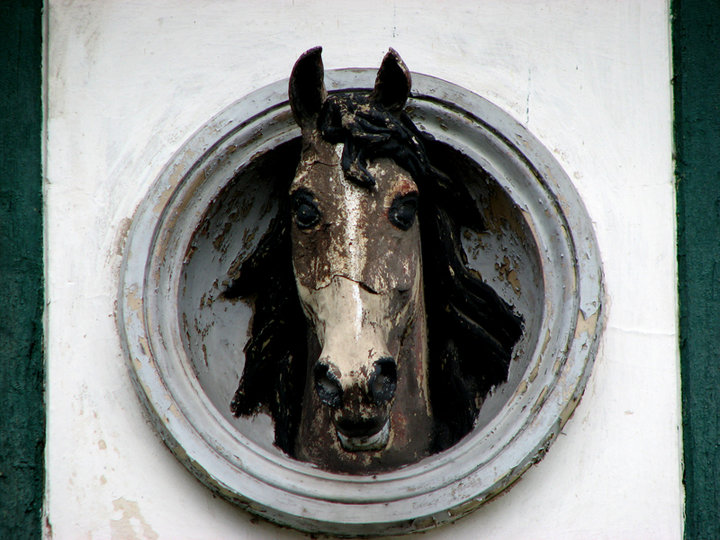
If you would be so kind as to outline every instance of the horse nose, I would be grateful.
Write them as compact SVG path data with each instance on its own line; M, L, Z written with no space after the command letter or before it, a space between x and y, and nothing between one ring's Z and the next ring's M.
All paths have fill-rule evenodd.
M361 393L366 392L372 402L378 405L382 405L390 401L394 396L397 385L397 368L395 360L390 357L383 357L373 363L373 371L367 381L367 389ZM343 404L343 389L340 381L326 363L318 363L314 369L315 389L318 396L323 403L333 408L340 408Z
M397 385L397 368L395 360L390 357L384 357L374 362L374 370L369 379L369 385L370 395L372 399L377 405L381 405L391 400L394 396Z
M316 392L321 401L332 408L339 408L342 404L343 390L340 382L332 372L327 364L321 363L317 363L314 370L315 386Z

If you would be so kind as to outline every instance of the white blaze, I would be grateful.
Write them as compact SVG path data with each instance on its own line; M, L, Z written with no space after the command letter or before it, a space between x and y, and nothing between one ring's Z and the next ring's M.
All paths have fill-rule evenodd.
M339 378L344 388L350 386L363 367L367 370L377 360L390 354L387 348L387 333L388 323L385 319L388 307L386 296L374 294L362 289L358 283L344 277L334 276L329 286L319 289L310 289L298 284L299 293L306 310L313 320L322 349L320 360L332 365L339 371Z
M351 182L345 181L339 183L343 188L344 210L345 208L343 241L347 249L348 257L346 270L350 279L357 282L361 281L367 257L366 252L367 241L360 227L360 219L363 211L361 203L363 196L367 196L360 187ZM353 327L357 340L360 340L363 316L363 305L360 295L360 287L355 282L352 291L353 306L348 306L354 314ZM338 144L334 149L340 160L344 149L344 144Z

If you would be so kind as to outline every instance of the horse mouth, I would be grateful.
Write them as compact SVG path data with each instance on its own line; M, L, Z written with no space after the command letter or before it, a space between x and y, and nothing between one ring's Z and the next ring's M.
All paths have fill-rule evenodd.
M386 446L389 438L390 428L390 420L387 419L380 429L371 434L355 435L344 434L340 429L336 430L337 436L344 450L353 452L362 451L383 450Z

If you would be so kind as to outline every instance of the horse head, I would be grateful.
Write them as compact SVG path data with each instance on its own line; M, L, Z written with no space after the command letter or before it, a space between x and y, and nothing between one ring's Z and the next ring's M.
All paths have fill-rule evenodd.
M351 462L366 466L384 449L399 454L427 453L431 429L427 385L427 348L419 224L416 218L419 192L411 173L393 159L388 126L399 120L410 90L410 74L395 51L388 52L379 71L373 92L368 95L348 94L327 97L324 87L320 48L308 51L297 62L290 78L290 104L302 132L302 151L299 166L290 187L292 260L299 297L311 331L310 349L316 351L309 366L297 454L309 460L327 462L328 447L336 446L333 459L342 463L345 471Z
M409 71L392 48L382 61L373 90L326 93L320 47L303 53L294 66L289 83L290 106L302 133L298 167L285 159L273 160L266 176L276 182L280 209L253 252L234 263L224 298L244 298L253 303L252 333L245 347L245 366L230 408L237 417L267 410L275 422L275 444L289 455L331 471L370 474L409 464L453 445L473 429L482 401L494 386L506 380L514 346L522 333L522 319L468 264L462 242L463 229L483 231L485 222L461 169L447 175L431 164L431 154L452 171L465 157L454 153L449 159L437 141L419 131L404 110L411 86Z

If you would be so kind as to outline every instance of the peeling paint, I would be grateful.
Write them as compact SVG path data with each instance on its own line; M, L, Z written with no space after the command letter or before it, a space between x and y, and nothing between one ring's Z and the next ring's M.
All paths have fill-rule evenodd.
M586 317L585 313L579 309L575 334L575 338L579 338L584 334L590 336L594 335L597 325L599 313L599 310L595 311L590 317Z
M130 540L135 539L152 540L156 540L160 537L152 528L141 514L139 506L137 502L128 500L124 498L118 498L113 501L113 508L115 512L121 512L122 514L120 518L110 520L111 539L116 540Z

